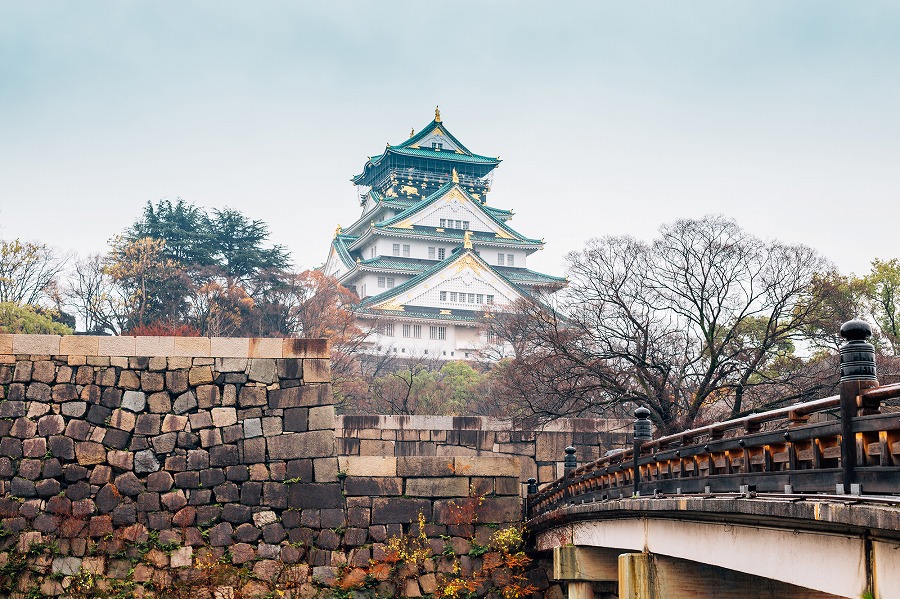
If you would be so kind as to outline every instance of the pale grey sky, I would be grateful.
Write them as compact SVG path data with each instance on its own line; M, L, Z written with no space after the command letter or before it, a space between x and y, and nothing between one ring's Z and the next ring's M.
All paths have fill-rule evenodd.
M512 225L527 236L546 238L547 248L528 263L535 269L561 274L563 255L593 236L624 233L650 239L660 223L722 212L756 235L814 246L846 272L865 273L872 258L900 257L896 234L900 177L900 4L893 2L526 2L522 1L336 2L0 2L0 238L33 239L82 254L105 251L107 240L133 221L148 200L179 197L205 207L229 206L270 223L274 241L288 246L299 269L323 263L335 225L354 222L359 210L350 180L369 157L429 122L438 103L446 126L473 151L502 157L489 203L517 211Z

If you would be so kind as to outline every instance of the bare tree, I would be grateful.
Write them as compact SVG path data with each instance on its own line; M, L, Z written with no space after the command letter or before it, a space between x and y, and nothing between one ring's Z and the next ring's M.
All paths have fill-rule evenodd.
M88 332L120 334L127 329L129 320L127 292L115 283L113 279L104 269L103 257L95 254L76 261L62 291L63 300L66 306L74 310L84 324L84 330Z
M794 352L794 344L815 314L818 304L808 293L814 274L827 269L828 263L810 248L762 241L721 216L697 220L681 220L661 228L659 237L649 244L625 236L590 240L584 250L568 255L571 283L555 308L536 301L519 304L513 312L493 318L492 328L516 348L516 356L505 375L507 399L525 412L545 419L566 415L606 413L630 401L648 406L657 425L667 430L690 426L708 416L736 416L773 403L811 396L819 387Z
M65 260L60 259L50 247L44 244L25 242L16 239L8 242L0 240L0 303L8 302L18 304L38 305L47 296L46 291L54 281L64 266Z

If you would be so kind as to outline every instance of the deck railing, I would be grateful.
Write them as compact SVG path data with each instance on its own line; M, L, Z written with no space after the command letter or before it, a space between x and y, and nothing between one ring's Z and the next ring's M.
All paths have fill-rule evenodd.
M577 468L573 448L567 448L565 476L539 490L531 480L526 507L528 519L567 504L634 496L726 493L851 494L900 495L900 412L881 413L881 401L900 397L900 384L879 387L875 378L874 351L864 340L863 331L850 328L849 341L841 350L842 368L841 394L701 427L652 440L640 441L641 431L647 429L649 411L641 408L636 412L634 448L603 457ZM819 422L809 423L813 414L825 415Z

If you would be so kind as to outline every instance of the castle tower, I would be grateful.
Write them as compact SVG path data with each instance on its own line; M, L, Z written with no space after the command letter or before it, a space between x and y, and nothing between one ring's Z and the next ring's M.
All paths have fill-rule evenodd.
M431 357L441 359L473 359L491 343L479 330L478 321L486 312L538 291L555 291L565 285L565 279L532 271L526 267L527 256L543 248L543 241L524 236L507 225L514 212L486 205L493 172L501 159L472 153L447 130L436 108L434 120L400 144L387 146L381 155L370 158L352 181L364 191L360 194L361 216L351 227L336 230L324 271L358 293L361 300L355 311L363 326L374 328L371 351L395 353L401 357Z

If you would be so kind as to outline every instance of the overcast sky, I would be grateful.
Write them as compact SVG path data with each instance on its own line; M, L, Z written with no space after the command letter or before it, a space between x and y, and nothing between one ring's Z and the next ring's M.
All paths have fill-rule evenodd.
M532 268L562 275L563 256L594 235L627 234L649 239L663 222L721 212L756 235L814 246L845 272L865 273L872 258L900 257L898 239L900 166L900 2L525 2L521 1L321 2L48 2L0 1L0 238L38 240L81 255L105 251L107 240L135 220L146 201L180 197L203 207L232 207L270 224L273 241L288 246L298 269L322 264L336 224L347 226L359 217L356 189L349 182L368 158L429 123L439 103L445 126L473 152L501 157L489 203L517 211L511 225L527 236L546 238L547 247L528 261Z

